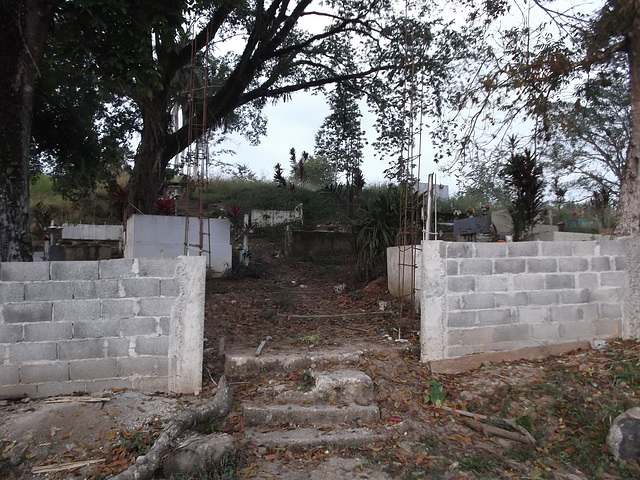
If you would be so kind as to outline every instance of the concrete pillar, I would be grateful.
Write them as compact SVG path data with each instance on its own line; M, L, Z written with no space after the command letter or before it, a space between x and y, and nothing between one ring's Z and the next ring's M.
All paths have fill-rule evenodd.
M206 278L206 256L179 256L176 270L176 274L179 281L179 293L172 312L169 351L169 391L190 394L198 393L201 387L203 356L205 284Z
M426 362L445 358L446 338L445 320L446 316L446 273L444 257L442 250L447 247L443 241L422 241L422 251L421 286L422 290L421 301L421 327L420 332L421 354L421 361Z

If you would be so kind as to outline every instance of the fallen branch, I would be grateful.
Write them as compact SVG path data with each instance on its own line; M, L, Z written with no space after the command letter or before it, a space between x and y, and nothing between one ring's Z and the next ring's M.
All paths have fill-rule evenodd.
M486 415L456 409L446 406L441 406L442 409L451 413L471 418L477 421L481 420L486 422L490 422L494 421L501 422L520 432L523 436L527 438L529 443L533 445L536 444L536 440L525 428L520 425L518 425L515 419L511 418L506 419L494 417L490 417ZM497 426L492 428L498 428Z
M92 460L89 460L72 462L63 464L54 465L36 466L32 468L32 473L36 474L45 473L53 473L67 470L71 470L82 467L99 463L102 463L106 460L102 459L96 459Z
M79 396L77 397L60 397L49 399L44 401L44 403L60 403L79 402L92 403L105 402L109 402L111 398L105 397L85 397Z
M488 435L493 435L521 442L527 444L532 444L530 439L526 436L519 433L508 431L491 425L487 425L475 420L468 418L464 418L463 421L467 425L474 430L484 433Z
M112 478L116 480L144 480L151 479L160 466L163 458L170 450L179 436L185 431L211 418L223 418L230 412L233 405L233 390L223 375L218 384L218 390L211 403L194 410L185 411L177 416L167 425L150 450L146 455L138 457L134 465Z

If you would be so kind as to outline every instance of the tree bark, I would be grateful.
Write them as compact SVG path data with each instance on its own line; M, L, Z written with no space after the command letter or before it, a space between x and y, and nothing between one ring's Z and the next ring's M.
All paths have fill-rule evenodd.
M57 3L55 0L0 1L0 262L30 260L31 244L29 224L29 156L34 93L38 70Z
M135 464L128 469L112 478L112 480L142 480L151 479L160 466L164 457L174 445L177 438L185 431L202 422L212 418L223 418L230 412L233 405L233 392L231 387L224 376L219 381L217 393L211 403L198 409L184 412L179 415L170 422L147 454L137 459Z
M155 95L151 101L138 102L142 113L143 121L143 130L141 136L141 140L136 153L134 167L128 185L128 205L125 211L125 220L131 215L137 213L154 214L154 207L161 189L168 161L164 160L167 138L169 134L169 118L167 112L167 103L166 96L160 93Z
M616 225L614 231L614 236L637 236L640 230L640 0L631 0L633 6L634 18L631 31L628 36L629 47L628 48L632 119L632 127L630 143L627 155L616 218Z

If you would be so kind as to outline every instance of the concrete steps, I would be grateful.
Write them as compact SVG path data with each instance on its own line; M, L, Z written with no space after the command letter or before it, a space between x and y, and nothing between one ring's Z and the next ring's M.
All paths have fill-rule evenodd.
M332 350L317 350L268 353L258 356L253 352L236 352L226 354L225 372L230 381L254 381L256 385L255 393L241 403L242 414L248 429L244 432L249 442L257 446L306 446L323 445L346 446L354 444L373 443L386 437L385 433L377 433L375 427L380 421L380 411L375 402L375 390L373 380L363 372L354 368L365 350L340 348Z
M355 365L363 354L365 350L344 348L329 350L316 350L305 352L295 351L270 353L266 352L259 356L255 356L255 351L241 351L229 352L225 354L225 375L234 381L242 381L264 377L281 377L295 371L302 371L308 369L322 369L332 364L349 365Z

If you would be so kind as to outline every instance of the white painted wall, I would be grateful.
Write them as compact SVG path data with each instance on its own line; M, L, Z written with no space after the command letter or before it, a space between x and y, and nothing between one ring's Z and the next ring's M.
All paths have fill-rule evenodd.
M199 244L200 226L199 219L195 217L189 217L188 247L185 253L185 217L179 216L133 215L128 219L125 235L124 258L167 257L176 257L181 255L200 256ZM231 267L232 257L232 247L230 243L230 223L228 219L203 219L203 256L207 256L207 267L215 273L220 274Z
M253 226L261 227L274 226L282 224L299 222L303 224L303 216L302 203L295 208L296 209L290 211L282 210L251 210L251 222Z
M122 241L123 235L123 227L120 225L102 225L80 224L72 224L64 223L62 226L62 238L72 240L114 241Z

